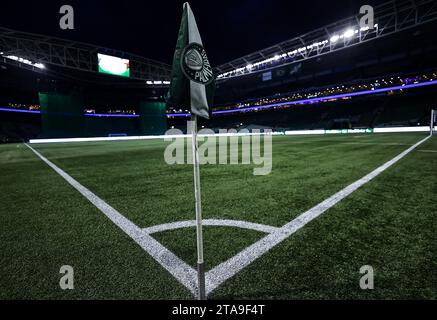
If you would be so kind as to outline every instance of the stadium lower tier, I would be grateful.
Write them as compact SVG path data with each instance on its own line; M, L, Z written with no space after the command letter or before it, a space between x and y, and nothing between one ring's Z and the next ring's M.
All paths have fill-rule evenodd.
M214 130L236 128L234 129L270 128L276 131L312 129L331 129L372 128L376 127L430 125L430 110L437 108L437 100L432 87L361 97L352 98L314 104L295 106L279 109L254 111L219 115L213 115L209 121L201 119L200 125ZM80 123L80 129L78 133L60 137L89 137L119 135L139 135L143 134L140 117L88 117L84 116ZM0 141L5 142L19 141L37 138L46 138L43 132L41 114L0 111ZM177 128L186 132L188 117L168 117L167 122L167 128ZM160 134L165 134L165 128L161 128Z

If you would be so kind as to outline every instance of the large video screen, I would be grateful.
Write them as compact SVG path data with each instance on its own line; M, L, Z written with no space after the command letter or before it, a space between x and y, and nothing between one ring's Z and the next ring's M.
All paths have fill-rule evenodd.
M130 62L128 59L124 59L117 57L102 54L98 53L98 71L101 73L108 74L125 77L130 77Z

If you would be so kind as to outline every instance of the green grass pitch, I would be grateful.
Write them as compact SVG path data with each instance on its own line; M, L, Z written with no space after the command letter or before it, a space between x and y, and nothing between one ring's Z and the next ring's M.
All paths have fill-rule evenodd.
M437 299L437 137L428 140L404 158L265 254L211 293L210 299L412 299L416 298ZM193 299L191 293L87 200L23 144L0 145L0 299ZM271 175L253 176L253 165L201 165L201 181L204 219L236 219L280 227L302 213L373 170L423 138L426 134L388 134L303 136L282 136L273 138L273 167ZM67 143L31 145L38 151L137 225L145 227L195 218L192 165L167 165L162 158L166 142L156 140L138 141ZM205 261L207 270L231 257L263 236L261 232L236 228L206 226L204 230ZM184 228L151 235L194 268L196 261L195 228ZM375 271L375 290L362 290L359 286L361 265L372 265ZM75 272L75 290L64 290L59 287L61 265L72 265Z

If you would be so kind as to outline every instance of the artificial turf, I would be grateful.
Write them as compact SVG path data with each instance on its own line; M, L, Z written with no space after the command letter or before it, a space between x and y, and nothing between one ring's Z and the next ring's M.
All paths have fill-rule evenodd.
M421 150L437 151L437 139L431 138L396 164L271 250L213 292L210 298L273 298L290 299L313 298L332 299L437 298L437 226L437 153ZM0 298L60 298L191 299L191 294L146 253L23 144L0 145L0 253ZM205 165L201 167L203 218L236 219L276 226L281 226L334 193L368 173L423 138L424 134L402 134L335 135L290 137L273 137L273 168L270 175L255 177L252 173L253 165ZM163 157L165 141L147 141L41 144L33 147L140 227L194 219L193 182L191 165L167 165ZM208 269L229 258L264 235L260 232L224 227L205 227L205 262ZM192 266L196 262L195 231L193 227L153 234L155 238ZM63 264L72 265L75 271L75 290L64 291L59 288L59 269ZM359 286L359 268L367 263L375 268L375 290L361 290Z

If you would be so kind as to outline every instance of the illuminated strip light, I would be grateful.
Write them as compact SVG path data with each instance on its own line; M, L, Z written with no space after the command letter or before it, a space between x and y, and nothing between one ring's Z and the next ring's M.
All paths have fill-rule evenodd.
M410 132L429 132L430 130L430 126L418 126L416 127L394 127L378 128L374 128L374 132L377 133L391 133Z
M2 53L1 53L3 56L4 57L11 60L21 63L31 66L41 69L45 69L45 65L41 63L35 63L27 59L22 58L17 56L12 55L8 55L6 56Z
M335 134L346 134L369 133L393 133L416 132L430 132L430 126L417 126L415 127L392 127L380 128L366 129L362 129L326 130L321 129L313 130L295 130L285 131L285 135L312 135Z
M118 117L131 118L135 118L140 116L141 115L133 114L100 114L88 113L83 114L86 116L93 117Z
M316 130L301 130L289 131L285 131L285 135L314 135L325 134L325 130L318 129Z
M245 67L241 67L224 73L217 76L218 80L232 74L237 74L246 70L250 72L254 68L259 66L265 64L275 61L277 61L282 58L292 57L299 53L307 51L312 49L316 47L322 46L330 42L335 44L339 39L350 38L359 33L370 30L370 27L363 27L359 29L346 29L343 33L339 35L335 34L328 40L327 39L314 43L310 45L301 47L289 52L278 55L278 54L273 57L262 60L258 62L249 64ZM378 24L374 24L374 28L378 28Z
M96 114L84 113L84 116L95 117L139 117L139 115L127 114ZM10 108L0 108L0 111L12 112L23 113L40 114L43 113L39 110L26 110Z
M175 135L160 135L138 136L132 136L110 137L102 137L80 138L66 138L44 139L30 139L29 143L33 144L48 143L53 143L76 142L86 142L109 141L139 140L165 139L185 138L193 136L190 134L179 134ZM199 137L218 136L247 136L278 135L284 135L284 132L273 132L265 133L261 132L257 133L245 132L236 132L238 133L215 134L198 134Z
M9 108L0 108L0 111L13 112L23 113L27 113L40 114L41 112L42 111L34 110L25 110Z
M33 139L29 140L29 143L34 144L57 143L72 142L87 142L110 141L142 140L181 138L191 137L191 135L181 134L183 135L161 135L139 136L106 137L78 138L41 139ZM414 132L429 132L429 127L425 126L419 126L415 127L399 127L377 128L373 128L373 133L391 133ZM297 131L275 132L268 133L268 135L317 135L330 134L334 133L332 130L295 130ZM211 135L203 134L205 135L199 134L200 137L213 136L240 136L263 135L265 133L228 133L226 134L217 134ZM339 130L335 133L341 134L349 133L350 134L363 133L353 129L346 132Z
M171 114L167 114L167 117L189 117L192 115L189 113L173 113L175 114L169 113Z
M135 140L142 140L157 139L161 136L125 136L121 137L105 137L83 138L70 138L48 139L32 139L28 142L32 144L37 143L50 143L73 142L85 142L108 141L112 141Z

